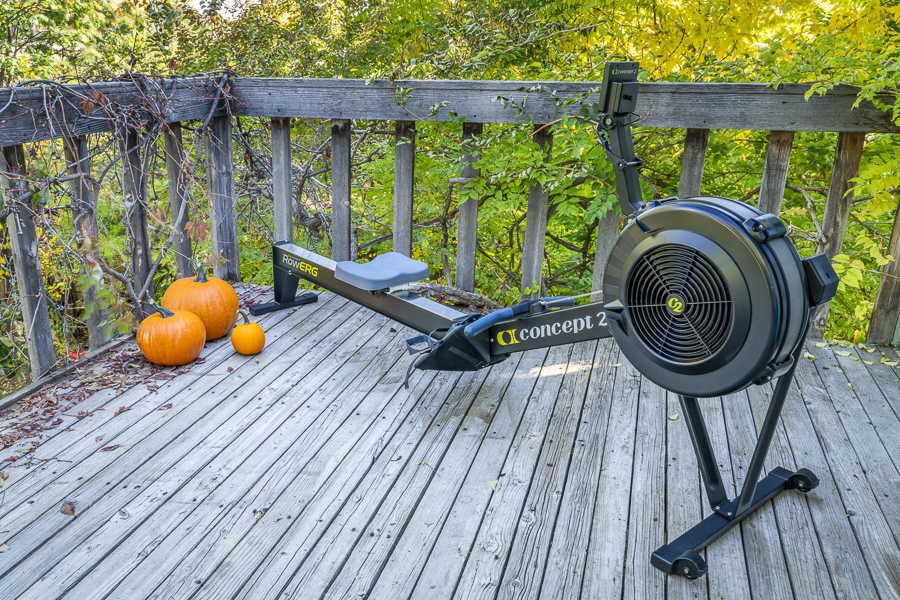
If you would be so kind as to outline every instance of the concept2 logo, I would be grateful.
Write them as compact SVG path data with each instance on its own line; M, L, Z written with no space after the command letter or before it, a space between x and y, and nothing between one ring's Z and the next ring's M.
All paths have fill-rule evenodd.
M680 315L684 310L684 301L679 295L673 294L667 298L666 307L669 312L674 315Z
M291 256L287 254L283 254L282 259L282 263L287 266L314 277L317 277L318 273L318 268Z
M599 312L596 316L599 322L589 315L550 324L544 324L540 326L526 327L501 331L496 334L496 342L502 346L514 345L524 341L533 340L565 334L576 334L584 330L590 330L597 326L602 327L607 326L606 312Z

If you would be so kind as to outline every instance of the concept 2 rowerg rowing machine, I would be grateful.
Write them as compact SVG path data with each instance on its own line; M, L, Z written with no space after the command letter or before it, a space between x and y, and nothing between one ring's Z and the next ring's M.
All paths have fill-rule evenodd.
M255 315L316 300L313 293L294 298L301 278L375 310L422 333L406 342L414 359L409 369L474 371L504 360L515 352L613 336L623 354L645 378L678 395L713 513L686 533L653 552L650 562L665 573L697 578L708 570L700 551L786 488L808 493L819 484L815 474L803 468L795 472L779 467L759 478L801 352L814 308L834 297L839 280L824 254L801 260L779 218L736 200L716 197L672 198L643 202L637 173L642 161L634 155L631 125L639 89L637 62L607 63L600 93L598 138L614 168L620 203L628 221L616 241L605 268L603 301L574 306L574 299L562 297L530 300L485 316L464 314L406 291L408 283L429 277L428 265L396 253L386 253L365 264L335 262L287 242L273 245L276 302L251 308ZM729 500L696 398L728 395L754 384L765 384L778 378L740 496Z

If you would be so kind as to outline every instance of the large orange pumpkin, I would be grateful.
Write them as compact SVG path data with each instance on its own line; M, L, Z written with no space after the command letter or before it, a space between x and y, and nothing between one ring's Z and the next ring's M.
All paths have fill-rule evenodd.
M162 300L162 306L170 310L186 310L198 316L206 327L207 340L214 340L220 338L231 330L237 321L239 304L238 297L232 286L223 280L213 277L207 277L204 269L200 265L198 275L194 278L187 277L176 280L166 291Z
M200 353L206 341L206 328L198 316L186 311L170 311L163 307L157 307L159 312L149 316L142 321L136 333L136 339L139 347L147 358L155 364L171 366L183 365L195 359Z

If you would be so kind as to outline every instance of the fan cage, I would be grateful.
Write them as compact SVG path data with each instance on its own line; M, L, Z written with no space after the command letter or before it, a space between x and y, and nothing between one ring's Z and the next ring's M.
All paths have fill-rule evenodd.
M685 246L670 244L655 248L641 257L633 268L626 287L630 320L638 336L648 348L662 358L677 363L697 363L713 357L726 343L734 315L734 309L731 295L722 276L709 259L695 249ZM681 311L677 313L667 307L667 302L673 298L683 301Z

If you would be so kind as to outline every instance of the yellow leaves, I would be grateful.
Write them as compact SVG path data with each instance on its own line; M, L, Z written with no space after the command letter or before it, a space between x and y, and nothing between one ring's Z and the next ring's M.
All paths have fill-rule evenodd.
M808 352L804 352L804 356L807 360L811 362L816 360L816 357L810 353Z

